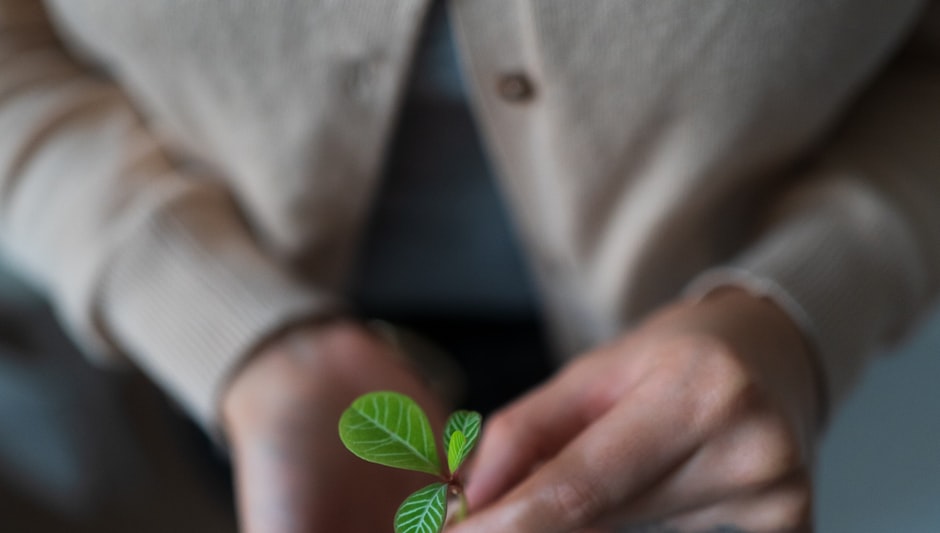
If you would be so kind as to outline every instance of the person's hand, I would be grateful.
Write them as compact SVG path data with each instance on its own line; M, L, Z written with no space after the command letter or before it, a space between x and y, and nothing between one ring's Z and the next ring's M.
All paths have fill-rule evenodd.
M265 346L236 376L223 397L223 415L233 457L241 531L248 533L310 533L317 532L372 533L391 531L395 510L404 498L427 482L427 475L392 469L365 462L346 451L338 437L338 423L341 413L360 394L376 390L393 390L407 394L424 407L436 428L442 425L444 410L405 363L392 353L389 346L362 327L348 322L336 322L294 331Z
M808 472L817 424L817 377L810 353L795 326L775 305L732 288L713 295L700 302L674 304L617 341L575 360L551 381L490 418L469 476L468 496L473 510L471 517L446 533L563 533L589 531L681 532L802 532L811 530L811 486Z

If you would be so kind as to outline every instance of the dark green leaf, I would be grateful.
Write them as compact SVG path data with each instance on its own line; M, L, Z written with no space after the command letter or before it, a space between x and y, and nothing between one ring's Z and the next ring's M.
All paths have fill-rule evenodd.
M441 475L441 470L431 426L423 410L410 398L402 394L393 392L374 392L359 397L342 415L339 425L340 438L349 450L362 459L383 465Z

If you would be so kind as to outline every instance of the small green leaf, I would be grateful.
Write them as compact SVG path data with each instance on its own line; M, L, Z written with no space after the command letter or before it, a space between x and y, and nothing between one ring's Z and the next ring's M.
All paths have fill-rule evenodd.
M452 435L448 445L447 459L449 468L451 473L456 472L462 462L463 458L465 457L463 453L466 442L466 439L462 431L456 430Z
M408 497L399 508L394 519L394 525L395 533L438 533L442 530L446 515L447 497L447 485L443 483L435 483L417 491Z
M441 470L431 426L425 413L410 397L394 392L375 392L361 396L342 414L339 424L340 437L345 446L353 453L364 460L388 466L440 475Z
M448 463L451 473L455 472L466 459L476 445L479 438L482 418L479 413L471 411L456 411L450 417L445 425L444 436L444 441L448 454ZM463 441L459 446L455 446L454 439L458 434Z

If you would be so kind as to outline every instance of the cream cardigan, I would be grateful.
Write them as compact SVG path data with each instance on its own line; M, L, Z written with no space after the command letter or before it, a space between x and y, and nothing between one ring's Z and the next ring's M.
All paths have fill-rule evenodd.
M936 10L920 0L792 0L787 2L714 0L450 0L464 68L480 124L524 242L562 357L621 332L654 308L686 291L737 283L777 300L815 342L832 397L842 396L870 353L908 327L936 294L940 272L940 56ZM346 273L373 193L427 0L46 0L0 0L0 239L21 270L47 291L78 340L101 358L129 355L204 423L213 424L219 392L238 363L261 339L293 319L339 312Z

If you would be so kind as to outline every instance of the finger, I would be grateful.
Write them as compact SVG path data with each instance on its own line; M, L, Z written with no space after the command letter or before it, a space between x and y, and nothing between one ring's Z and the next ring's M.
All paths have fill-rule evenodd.
M619 522L645 522L682 513L686 510L705 506L754 493L776 485L804 469L797 442L781 418L760 410L753 410L735 419L733 425L719 434L710 437L684 462L644 493L618 509L616 515Z
M512 531L520 533L568 533L594 524L611 509L641 492L690 455L698 442L694 431L689 430L687 421L680 416L664 419L652 400L659 396L638 390L628 401L621 402L583 432L556 456L547 462L504 498L473 516L452 532L457 533L477 533L497 531Z
M537 465L553 456L589 424L593 415L591 402L586 392L584 372L569 369L490 418L485 427L479 449L475 455L466 494L473 508L479 508L491 502L528 475Z
M812 489L809 475L804 471L788 478L775 485L760 492L721 502L682 514L667 521L669 531L709 531L761 533L808 533L812 531Z

